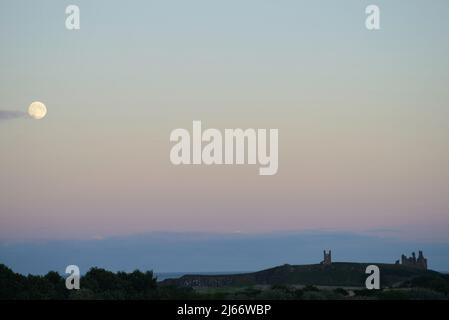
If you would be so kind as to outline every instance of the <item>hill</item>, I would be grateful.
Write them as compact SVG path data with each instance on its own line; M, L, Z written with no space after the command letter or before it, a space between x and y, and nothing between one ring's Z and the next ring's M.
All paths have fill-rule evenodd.
M367 276L365 273L366 267L372 263L356 263L336 262L329 266L325 266L320 264L306 265L284 265L252 273L225 275L185 275L177 279L166 279L159 284L164 285L171 285L185 287L213 287L236 286L267 285L305 285L328 286L359 287L364 287ZM432 276L441 275L437 272L392 264L376 264L380 269L382 287L391 287L420 276L424 276L428 275Z

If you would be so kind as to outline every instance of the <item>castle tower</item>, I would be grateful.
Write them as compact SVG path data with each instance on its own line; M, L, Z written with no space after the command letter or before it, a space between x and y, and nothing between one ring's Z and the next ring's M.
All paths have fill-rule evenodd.
M332 261L331 256L331 251L330 249L328 253L327 253L325 249L323 252L323 262L322 260L321 264L326 265L331 265Z
M427 269L427 260L428 259L424 258L423 253L422 251L419 251L418 259L417 260L417 264L420 268L425 269Z
M408 257L404 255L401 256L401 264L405 266L413 267L425 270L427 270L427 259L423 256L423 252L419 250L418 258L416 258L416 256L414 252L413 252L411 257Z

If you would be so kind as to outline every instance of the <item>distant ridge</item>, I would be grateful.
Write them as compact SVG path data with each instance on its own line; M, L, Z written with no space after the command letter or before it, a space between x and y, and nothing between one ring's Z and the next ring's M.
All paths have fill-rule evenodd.
M287 285L305 285L328 286L365 287L365 281L368 275L365 272L367 266L372 264L377 265L380 269L382 287L392 287L415 277L425 275L439 275L437 271L425 270L394 264L364 263L334 262L330 265L315 264L309 265L290 265L288 264L252 273L233 274L223 275L185 275L176 279L168 279L161 281L161 285L172 285L184 287L213 287L236 286L267 285L274 285L278 284Z

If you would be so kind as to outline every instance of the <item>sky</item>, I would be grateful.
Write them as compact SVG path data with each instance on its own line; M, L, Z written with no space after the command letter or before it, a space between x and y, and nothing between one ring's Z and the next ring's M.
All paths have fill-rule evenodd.
M449 259L447 254L449 247L447 243L429 243L397 239L392 237L347 232L304 231L302 232L284 232L257 234L159 232L112 237L101 239L61 240L0 243L0 261L16 272L24 274L45 274L50 270L65 274L66 265L76 264L83 275L93 266L113 271L153 270L156 274L167 273L197 273L218 272L222 273L241 272L252 272L286 264L316 264L323 260L323 248L332 248L332 262L393 263L401 258L402 253L410 257L413 251L418 255L417 249L422 250L428 261L429 269L448 273Z
M367 232L379 236L385 231L403 241L440 244L449 244L449 82L448 1L323 1L50 1L1 0L0 10L0 241L35 244L39 241L83 241L155 232L198 232L236 234L257 234L311 230L331 230L335 232ZM258 176L258 166L173 166L170 161L170 132L177 127L192 130L192 120L201 120L204 128L279 128L279 170L275 176ZM368 31L365 27L365 7L375 2L381 9L381 31ZM77 3L81 13L81 30L72 32L65 29L65 6ZM46 104L49 113L43 120L33 120L24 114L30 103L37 100ZM449 271L449 261L439 265Z

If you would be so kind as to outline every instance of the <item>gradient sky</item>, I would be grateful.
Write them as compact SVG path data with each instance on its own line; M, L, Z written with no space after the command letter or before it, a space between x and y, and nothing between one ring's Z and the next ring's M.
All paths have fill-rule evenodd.
M44 102L48 109L48 116L40 121L23 118L0 117L0 240L65 239L88 239L155 231L188 231L253 233L293 230L324 229L357 231L394 229L394 237L449 242L449 41L448 1L330 1L49 1L1 0L0 5L0 111L25 111L31 102L37 100ZM169 159L169 133L176 128L191 128L193 120L202 120L204 128L279 128L279 170L276 176L258 176L258 166L173 166ZM381 31L370 32L365 29L365 7L373 2L381 7ZM81 8L81 31L65 30L65 6L76 3Z

